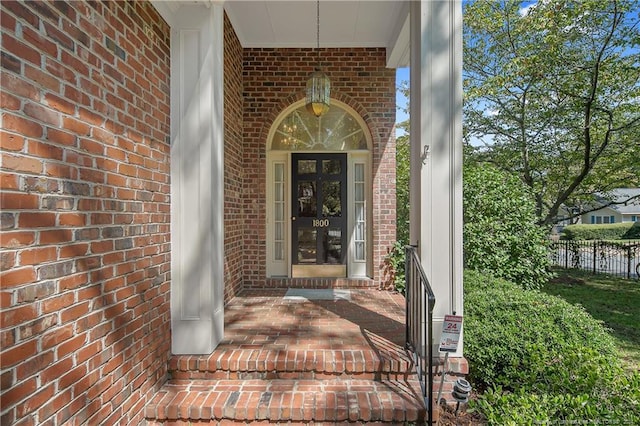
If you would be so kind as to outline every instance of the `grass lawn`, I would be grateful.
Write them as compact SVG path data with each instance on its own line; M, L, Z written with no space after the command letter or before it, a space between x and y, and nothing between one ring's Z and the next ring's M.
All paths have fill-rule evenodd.
M555 271L558 276L544 286L543 291L549 294L561 297L570 303L582 305L593 317L602 321L609 328L616 341L621 353L625 367L631 370L640 370L640 282L635 280L628 280L614 276L602 274L594 274L578 270L559 270Z

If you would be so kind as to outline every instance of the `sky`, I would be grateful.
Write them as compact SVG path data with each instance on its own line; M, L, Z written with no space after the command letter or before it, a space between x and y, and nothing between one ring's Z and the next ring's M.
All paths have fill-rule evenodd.
M396 123L402 122L408 119L408 114L404 113L404 109L407 105L408 100L400 91L396 90L396 106L397 110L396 115ZM402 81L409 81L409 67L405 68L398 68L396 71L396 87L399 87ZM401 135L405 132L397 128L396 131L396 137Z

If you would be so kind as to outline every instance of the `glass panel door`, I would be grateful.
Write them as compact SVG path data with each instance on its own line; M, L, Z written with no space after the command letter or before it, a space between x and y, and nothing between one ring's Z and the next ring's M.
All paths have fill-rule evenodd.
M347 199L346 188L346 154L292 154L292 186L293 190L292 221L292 276L307 276L342 277L346 276L346 203Z

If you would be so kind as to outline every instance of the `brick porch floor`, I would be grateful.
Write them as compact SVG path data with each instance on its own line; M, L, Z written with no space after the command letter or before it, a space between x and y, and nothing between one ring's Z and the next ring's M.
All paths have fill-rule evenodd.
M145 414L149 425L199 423L203 424L242 423L333 424L341 422L405 424L409 422L421 422L425 417L425 407L410 359L404 349L404 298L398 294L369 289L351 289L351 300L285 300L285 290L250 290L233 299L225 308L225 338L211 356L174 356L169 367L171 378L146 408Z

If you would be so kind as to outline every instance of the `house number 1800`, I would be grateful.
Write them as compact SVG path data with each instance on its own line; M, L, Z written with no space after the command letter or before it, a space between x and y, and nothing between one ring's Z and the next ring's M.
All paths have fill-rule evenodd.
M329 225L329 220L327 219L313 219L312 224L313 227L328 227Z

